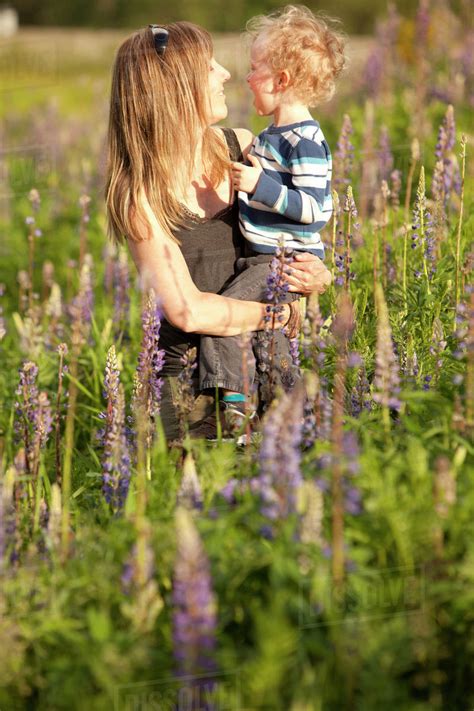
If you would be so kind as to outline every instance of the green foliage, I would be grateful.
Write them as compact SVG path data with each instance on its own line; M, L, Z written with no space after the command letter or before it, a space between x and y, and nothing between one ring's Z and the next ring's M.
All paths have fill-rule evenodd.
M374 145L381 127L387 126L394 151L394 167L402 171L401 207L389 207L384 237L391 248L384 292L402 376L400 413L390 412L388 429L374 401L378 320L374 296L373 254L383 232L374 194L358 231L360 245L353 250L351 293L356 322L349 349L360 354L367 378L366 407L356 413L351 403L362 372L360 365L347 369L344 432L354 432L360 445L359 470L351 480L361 493L362 511L344 514L345 580L341 588L333 582L331 550L333 540L331 432L302 453L302 478L322 490L321 521L313 511L312 540L302 539L304 507L284 520L270 521L262 514L259 497L244 485L260 471L257 448L242 452L229 443L210 445L198 440L189 444L203 496L203 508L192 514L210 566L217 607L217 689L220 707L302 711L400 709L414 711L474 706L474 600L473 493L474 449L467 416L466 358L455 330L455 250L460 197L453 196L431 281L416 276L422 255L409 247L406 296L402 287L404 201L412 135L417 131L404 83L393 82L389 105L375 101ZM102 494L101 451L95 435L102 425L104 369L108 348L115 342L128 409L141 334L140 295L131 272L131 311L125 328L119 329L114 319L114 294L105 287L105 223L98 166L104 126L104 83L86 95L59 81L57 109L41 101L41 93L18 91L3 109L8 145L51 147L50 160L38 167L36 154L7 154L6 171L12 196L2 217L0 277L6 292L0 299L7 333L0 343L0 497L20 447L14 428L19 366L30 357L39 367L38 385L54 404L58 385L58 341L70 341L70 320L64 312L57 334L43 292L42 265L52 261L65 306L70 304L79 287L79 196L85 189L92 198L86 250L92 255L95 304L90 337L79 352L73 455L70 555L64 559L43 512L53 515L55 468L54 437L42 451L38 484L25 473L18 478L14 538L1 555L0 630L0 709L69 709L152 708L167 695L175 704L180 685L173 677L173 576L177 542L174 519L183 473L181 449L168 447L158 432L150 458L145 529L136 526L141 499L135 466L124 513L113 515ZM114 3L37 5L18 3L24 21L128 26L160 20L159 5ZM354 129L355 162L351 182L358 202L364 161L366 97L359 85L320 122L334 149L344 112L350 115ZM41 192L41 207L34 217L43 234L35 243L33 290L40 294L36 341L28 330L17 275L29 266L26 219L32 210L26 194L34 186ZM272 5L234 5L224 14L216 4L183 3L166 10L216 28L239 28L250 15ZM332 398L338 350L330 334L341 286L332 286L320 300L325 360L314 369ZM154 559L151 590L127 589L123 579L139 535L143 535ZM429 130L421 137L423 162L427 176L432 177L437 130L447 107L434 100L424 107ZM464 286L470 286L469 258L474 221L472 185L467 180L461 241ZM356 8L341 2L330 7L331 14L358 15L353 24L365 22L374 5ZM470 127L467 95L454 106L459 135ZM82 62L67 56L57 65L60 77L74 76ZM104 77L106 69L100 54L87 65L93 77ZM443 468L452 488L450 500L436 491ZM233 478L242 484L230 503L220 491ZM63 439L66 400L62 394L60 432ZM267 120L251 116L253 130L262 128ZM30 117L18 119L22 105L31 108ZM420 167L415 170L409 221ZM312 357L305 354L304 370L314 368ZM64 374L64 390L73 382L73 375ZM0 537L8 522L2 509ZM437 353L434 336L446 345ZM110 64L109 38L103 53ZM473 172L468 148L468 177ZM37 493L32 508L27 496ZM330 246L330 225L324 235Z

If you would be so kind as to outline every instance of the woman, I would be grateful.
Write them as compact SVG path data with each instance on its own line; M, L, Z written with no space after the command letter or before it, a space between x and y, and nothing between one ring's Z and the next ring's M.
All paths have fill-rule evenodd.
M108 141L108 161L106 195L109 233L116 241L125 237L145 289L152 287L160 300L164 316L159 344L165 350L164 383L162 396L161 415L166 437L173 440L178 434L178 424L172 402L172 382L183 368L181 359L188 348L199 345L199 334L226 336L263 329L265 304L222 297L219 293L233 276L235 261L241 254L243 242L239 232L237 207L230 175L231 161L244 159L252 141L252 134L246 129L226 130L213 126L227 116L224 86L231 75L215 61L210 35L204 30L188 22L177 22L162 28L155 25L135 33L119 47L113 71ZM329 271L317 257L302 255L292 266L292 274L288 276L290 290L304 293L323 292L331 279ZM201 394L197 398L190 420L198 423L212 410L212 397ZM290 306L284 305L284 321L290 318Z

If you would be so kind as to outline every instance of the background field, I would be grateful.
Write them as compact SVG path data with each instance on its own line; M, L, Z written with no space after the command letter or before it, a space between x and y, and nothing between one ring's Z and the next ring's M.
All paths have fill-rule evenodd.
M374 4L346 4L348 29L365 33L348 39L349 66L333 101L315 111L333 151L336 197L341 207L322 234L334 283L320 301L308 301L299 347L305 388L278 396L264 420L260 442L243 450L223 441L214 446L188 439L172 449L163 440L158 416L148 441L133 392L138 355L150 356L142 342L142 294L126 251L107 246L103 195L108 92L113 54L128 30L28 27L0 47L0 709L56 710L207 709L234 711L440 710L473 708L474 458L473 144L474 62L468 4L432 0L404 14L393 9L375 21ZM245 83L246 51L239 34L215 34L215 57L233 73L228 86L229 124L261 129L266 123L255 116ZM147 20L122 14L118 2L72 5L45 5L19 4L24 20L133 27ZM227 15L210 4L192 6L197 20L205 10L208 27L239 29L253 10L243 4Z

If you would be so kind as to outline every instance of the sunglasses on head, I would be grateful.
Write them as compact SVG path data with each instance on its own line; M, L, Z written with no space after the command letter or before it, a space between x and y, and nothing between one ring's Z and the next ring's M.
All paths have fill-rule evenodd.
M159 56L163 56L165 52L168 42L169 37L169 33L166 29L161 26L154 24L149 24L148 26L151 30L153 34L154 42L155 49Z

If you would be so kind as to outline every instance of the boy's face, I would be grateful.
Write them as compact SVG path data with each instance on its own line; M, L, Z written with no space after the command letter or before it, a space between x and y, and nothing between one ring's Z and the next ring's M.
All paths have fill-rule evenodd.
M272 70L267 63L266 58L268 50L263 40L256 40L252 45L250 54L251 68L249 73L246 78L250 88L254 95L254 105L259 115L265 116L273 114L278 102L277 80Z

